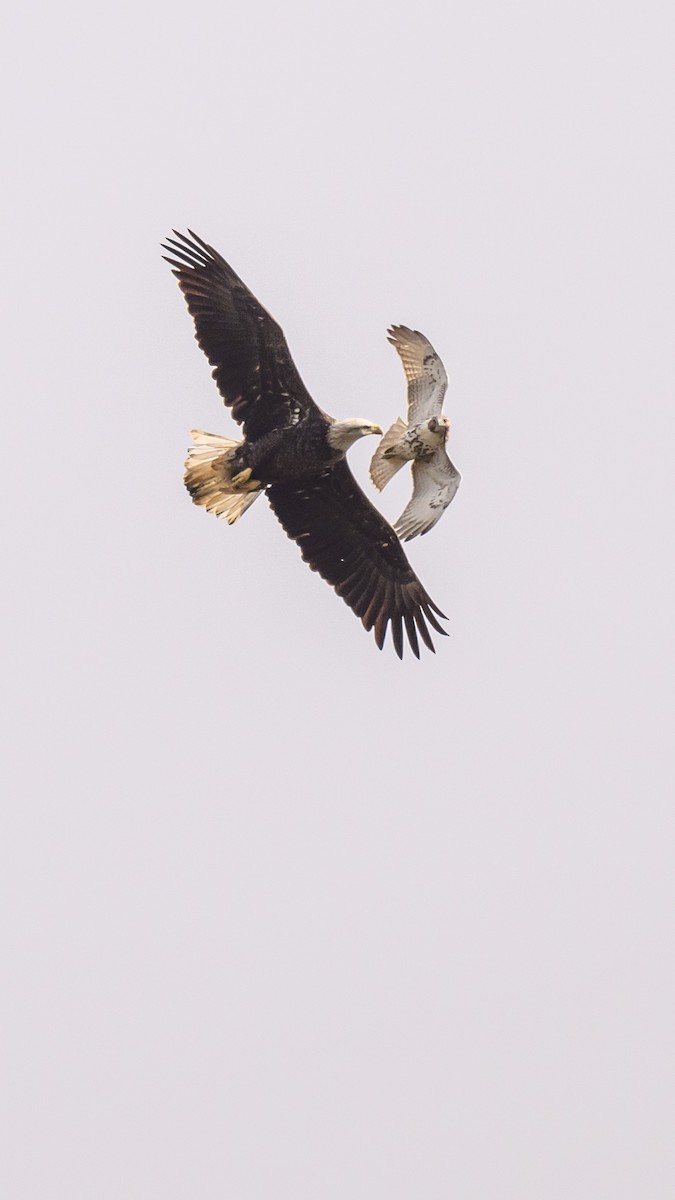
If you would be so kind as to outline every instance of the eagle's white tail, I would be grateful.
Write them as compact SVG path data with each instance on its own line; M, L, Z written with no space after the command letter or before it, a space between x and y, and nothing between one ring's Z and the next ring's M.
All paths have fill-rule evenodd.
M233 451L243 443L220 436L193 429L192 436L195 445L190 447L185 465L185 484L192 497L194 503L202 506L219 517L225 518L230 525L236 522L251 505L264 488L258 481L239 479L233 485L231 470Z
M399 417L397 420L383 436L371 460L370 469L371 478L378 490L382 490L395 474L409 459L396 454L396 446L407 431L407 424Z

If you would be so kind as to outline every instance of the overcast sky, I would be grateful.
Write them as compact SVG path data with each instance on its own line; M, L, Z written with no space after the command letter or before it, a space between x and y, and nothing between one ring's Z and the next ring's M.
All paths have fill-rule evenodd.
M340 4L265 3L21 9L6 51L3 295L7 563L8 769L0 849L3 972L0 1059L4 1188L10 1200L631 1200L675 1195L673 694L674 172L673 14L669 3ZM170 230L189 227L217 248L280 322L309 392L334 417L365 416L386 426L405 410L404 374L385 333L392 321L423 330L449 371L450 451L464 482L441 524L408 547L414 570L449 618L450 635L420 661L379 650L350 611L302 562L263 499L232 529L191 505L181 477L191 427L233 433L159 243ZM409 495L405 472L378 499L366 476L373 438L349 452L362 487L392 520Z

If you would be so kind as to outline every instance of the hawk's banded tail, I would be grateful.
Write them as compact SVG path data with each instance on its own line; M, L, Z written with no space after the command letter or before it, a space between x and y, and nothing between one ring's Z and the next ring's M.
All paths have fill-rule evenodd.
M401 467L409 460L409 456L399 456L396 452L396 447L407 431L408 425L399 417L397 420L383 436L373 456L370 466L370 475L375 486L381 491Z

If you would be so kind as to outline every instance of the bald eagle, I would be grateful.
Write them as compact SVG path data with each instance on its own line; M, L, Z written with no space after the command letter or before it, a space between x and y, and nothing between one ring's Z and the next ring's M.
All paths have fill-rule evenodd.
M406 462L412 462L413 496L393 527L404 542L427 532L436 524L454 497L461 481L461 475L447 455L445 445L450 427L449 419L441 413L448 380L443 363L425 336L404 326L393 326L388 332L388 340L395 348L402 362L407 381L408 423L399 418L381 439L371 462L370 474L377 488L381 490Z
M233 524L263 491L287 535L298 543L303 559L334 588L383 647L389 624L398 657L403 658L403 627L414 655L419 658L418 632L428 649L435 650L427 624L444 635L436 616L444 617L412 571L396 533L360 490L347 464L345 453L359 437L381 433L380 427L362 418L335 420L319 408L308 393L293 362L281 328L218 253L189 230L189 237L175 231L163 246L195 323L197 341L209 360L218 389L246 436L240 441L195 430L186 465L185 482L194 502Z

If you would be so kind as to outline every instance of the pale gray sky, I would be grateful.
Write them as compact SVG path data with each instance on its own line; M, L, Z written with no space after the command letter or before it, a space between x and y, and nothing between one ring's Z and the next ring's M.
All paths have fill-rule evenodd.
M292 1L270 3L21 10L5 68L4 375L7 540L8 782L1 840L3 1004L0 1039L4 1192L14 1200L372 1200L631 1200L674 1195L673 631L672 507L674 248L672 12L669 4L345 4L330 11ZM303 563L263 500L232 530L192 506L180 480L190 427L233 431L158 243L168 231L189 226L219 249L281 323L307 387L328 412L389 423L404 409L404 375L384 332L391 321L418 327L430 337L450 371L451 452L464 484L439 527L408 547L414 569L450 619L450 635L419 663L378 649L346 607ZM394 519L408 491L402 475L377 502ZM368 440L349 454L370 497Z

